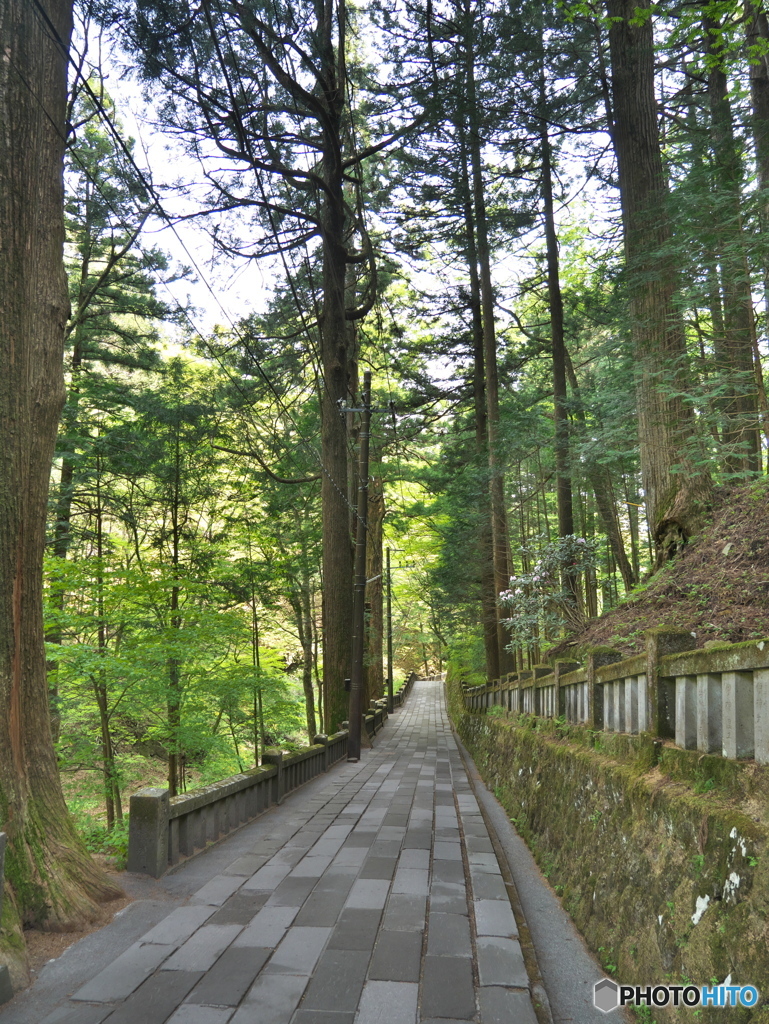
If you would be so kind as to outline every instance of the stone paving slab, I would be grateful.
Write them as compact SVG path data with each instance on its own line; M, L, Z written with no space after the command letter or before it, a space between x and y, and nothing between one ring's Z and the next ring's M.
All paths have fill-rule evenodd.
M189 1003L236 1008L273 952L269 947L240 947L230 946L195 987L187 998Z
M130 999L117 1008L107 1019L113 1024L164 1024L175 1011L186 995L201 980L202 972L175 971L169 975L156 974L146 980Z
M173 948L168 945L144 944L137 942L131 946L110 965L84 986L74 995L73 999L88 1002L113 1002L126 998L150 976L170 954Z
M100 1004L70 1003L64 1006L59 1007L43 1019L42 1024L101 1024L114 1007L110 1004Z
M226 1024L231 1018L234 1011L230 1008L206 1006L198 1006L184 1002L169 1019L168 1024Z
M238 936L243 929L242 925L212 925L206 924L199 929L168 959L162 965L162 969L170 971L208 971L224 951Z
M516 924L499 866L446 716L441 684L422 680L359 762L337 765L311 797L293 794L291 808L270 835L256 840L191 895L189 904L173 911L84 986L45 1024L453 1024L534 1024L535 1018Z

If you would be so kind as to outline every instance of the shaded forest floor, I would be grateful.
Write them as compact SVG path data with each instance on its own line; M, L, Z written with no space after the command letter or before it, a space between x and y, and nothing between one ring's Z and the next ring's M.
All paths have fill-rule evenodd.
M697 648L716 642L740 642L769 636L769 479L745 486L719 489L701 531L675 560L638 588L621 604L589 623L585 629L558 647L559 656L588 647L606 644L627 656L643 651L644 630L658 626L674 627L695 633Z

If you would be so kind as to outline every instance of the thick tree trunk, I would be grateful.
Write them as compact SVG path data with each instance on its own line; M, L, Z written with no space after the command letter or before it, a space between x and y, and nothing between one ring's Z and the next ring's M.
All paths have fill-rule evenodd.
M722 439L725 446L725 466L732 472L757 472L759 465L758 403L756 396L756 377L753 362L753 314L750 276L743 239L741 204L742 167L735 136L726 75L721 63L720 24L706 16L702 21L706 51L709 56L708 89L711 125L710 134L713 158L713 223L721 272L723 300L723 331L714 333L714 353L724 392L718 404L723 418Z
M760 221L763 234L769 233L769 54L757 52L769 43L769 22L761 0L745 0L745 11L746 41L750 50L750 85L752 109L752 127L758 184L760 191ZM769 265L765 264L763 268L764 286L764 298L769 313Z
M65 57L31 4L23 0L7 0L0 8L0 155L0 427L0 825L9 837L5 871L22 918L52 929L66 929L97 916L96 902L118 894L79 842L64 804L51 736L42 621L42 568L49 478L58 423L63 401L63 338L69 309L63 263L62 171L66 93ZM71 0L50 0L46 8L61 39L67 43L71 28ZM14 984L23 982L23 967L14 971Z
M494 595L496 604L499 593L508 589L510 584L509 540L505 497L504 474L500 458L500 422L494 299L491 272L491 253L489 240L481 152L480 125L474 71L473 25L468 19L465 74L467 78L468 136L467 142L470 156L471 188L480 291L485 380L492 546L494 574ZM513 658L507 648L509 636L502 622L503 616L497 608L496 622L500 675L514 670Z
M651 18L638 19L635 12L649 8L649 0L607 0L606 11L612 20L609 31L614 109L613 143L617 157L630 297L631 327L637 366L637 397L642 478L657 566L674 555L697 529L712 482L695 464L698 447L693 412L681 396L689 391L689 377L683 324L674 302L676 267L670 251L670 227L667 215L667 184L662 165L654 88L654 50Z
M346 224L343 191L341 138L341 120L346 84L337 72L337 59L331 41L331 17L329 13L321 26L326 41L323 70L329 84L322 170L325 186L322 210L323 264L323 304L321 326L321 357L323 373L322 412L322 453L323 649L324 714L326 730L333 733L348 716L348 697L343 680L351 674L350 624L352 620L353 551L349 525L347 433L344 413L340 411L349 401L350 339L346 317Z
M546 248L549 309L550 313L553 368L557 508L560 538L574 534L574 521L569 443L569 422L567 398L563 303L560 282L559 249L555 223L552 176L552 153L548 131L546 82L543 69L539 82L541 164L542 170L542 191ZM568 580L576 597L577 579L569 575Z
M459 125L461 144L460 151L462 188L470 295L473 350L473 384L476 448L478 465L485 472L488 465L488 444L483 325L481 303L481 289L475 240L475 227L472 197L467 167L469 162L466 145L464 125ZM487 679L492 680L500 677L500 651L497 632L498 611L496 598L491 519L490 496L487 488L479 488L478 511L479 526L477 546L486 671Z

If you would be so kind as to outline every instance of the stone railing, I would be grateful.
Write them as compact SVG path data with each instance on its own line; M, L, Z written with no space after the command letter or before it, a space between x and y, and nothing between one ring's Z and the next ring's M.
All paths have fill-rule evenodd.
M646 733L674 741L680 747L732 758L752 758L761 763L769 763L769 639L693 650L695 639L691 633L662 628L646 631L645 653L623 660L617 652L602 648L589 653L583 666L563 661L507 676L488 685L464 688L464 704L468 711L485 711L497 705L511 712L555 719L600 731L635 734Z
M402 686L393 696L393 707L401 707L410 693L415 681L419 678L415 672L412 671Z
M131 796L127 870L159 877L182 859L191 857L234 829L260 815L269 807L280 803L286 795L328 770L330 766L346 758L348 733L346 728L330 736L317 735L313 745L297 752L287 753L280 750L267 750L261 766L185 795L169 798L167 790L158 788L144 788ZM386 698L372 702L363 723L370 738L374 737L387 721L387 702ZM410 692L416 677L413 672L394 698L394 706L400 708Z

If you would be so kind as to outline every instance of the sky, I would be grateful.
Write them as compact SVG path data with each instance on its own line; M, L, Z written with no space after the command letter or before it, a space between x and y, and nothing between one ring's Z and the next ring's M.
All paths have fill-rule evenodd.
M191 265L194 279L174 282L163 286L164 298L185 306L189 297L195 309L191 319L199 333L208 334L218 325L229 327L250 313L265 311L271 288L277 279L273 268L256 261L233 263L217 252L205 228L205 219L180 221L172 228L159 216L150 218L142 234L144 245L159 247L172 258L172 270ZM100 56L106 89L115 104L122 137L135 139L133 159L161 193L164 210L171 216L189 214L197 208L195 183L201 183L202 175L199 163L187 154L177 141L159 131L153 122L153 107L142 94L142 90L126 69L127 58L116 49L111 52L105 47ZM188 186L185 197L169 187L183 182Z

